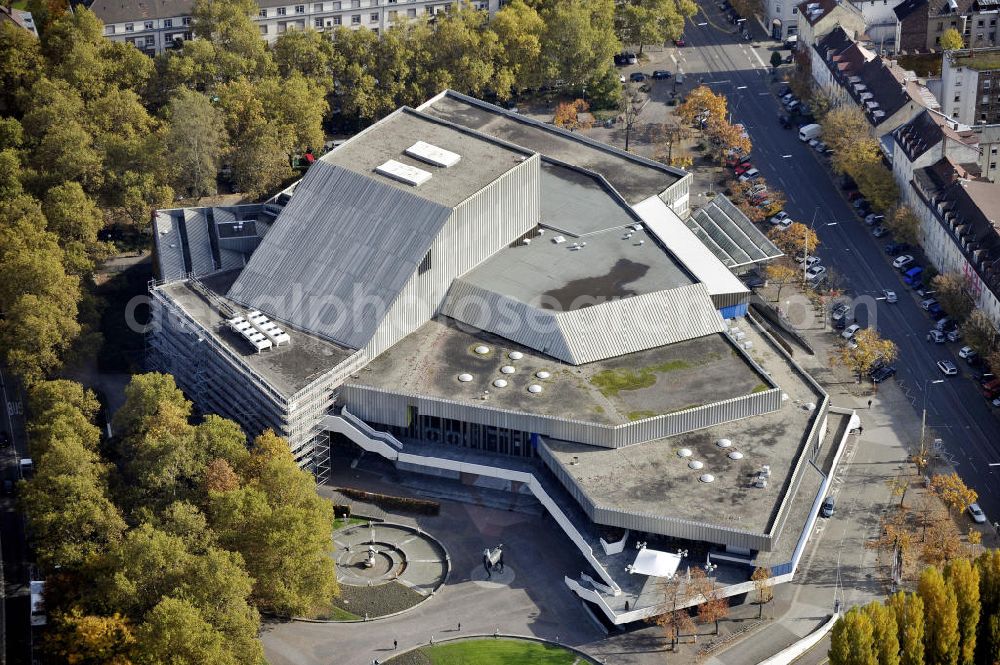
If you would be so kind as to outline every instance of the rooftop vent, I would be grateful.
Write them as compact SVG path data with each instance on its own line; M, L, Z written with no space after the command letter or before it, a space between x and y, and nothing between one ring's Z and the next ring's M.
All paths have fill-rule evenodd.
M461 156L452 152L422 141L418 141L404 151L406 154L414 158L439 167L447 168L455 165L461 160Z
M547 371L541 370L543 371L540 371L536 372L535 376L540 379L546 379L550 378L551 374Z
M716 445L721 448L729 448L733 445L732 441L728 439L723 438L716 441Z
M507 380L501 379L496 379L493 383L494 386L500 388L506 387L508 384Z
M552 242L556 244L560 244L566 242L566 241L565 237L561 235L558 235L552 238Z
M504 374L511 374L515 373L516 369L512 366L510 365L506 365L502 367L500 371Z
M509 358L513 360L519 360L523 358L523 353L518 351L513 351L508 354Z
M376 172L382 175L413 186L418 186L426 182L432 177L431 173L415 167L404 164L395 160L390 160L375 168Z
M728 453L728 457L733 460L739 460L743 458L744 457L743 453L734 450Z
M474 350L476 354L485 355L489 353L490 351L489 347L484 345L476 346Z
M704 483L709 483L714 482L715 478L714 475L705 473L707 474L700 475L699 480Z
M688 464L689 469L698 470L702 469L704 465L703 462L696 460L691 460Z
M541 393L543 390L542 386L537 384L530 384L527 389L529 393L536 394Z
M682 448L676 452L679 457L685 458L689 457L693 454L691 450L687 448Z
M465 373L461 373L463 374L459 374L457 378L461 382L468 382L472 381L473 377L471 374Z

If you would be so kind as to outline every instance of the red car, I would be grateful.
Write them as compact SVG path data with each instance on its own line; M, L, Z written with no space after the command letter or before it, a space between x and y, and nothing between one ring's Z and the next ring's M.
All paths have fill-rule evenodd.
M686 46L686 43L683 37L680 37L676 39L675 38L674 42L677 47L682 47Z
M732 155L727 157L726 161L726 165L731 168L736 168L742 165L746 165L750 164L750 159L748 156Z
M749 170L753 168L752 164L749 162L743 162L736 166L734 170L735 175L739 176L744 174Z

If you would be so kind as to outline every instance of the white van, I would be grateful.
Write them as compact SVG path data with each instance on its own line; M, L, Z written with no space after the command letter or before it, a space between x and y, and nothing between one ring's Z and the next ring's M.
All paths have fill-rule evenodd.
M822 128L819 124L807 124L809 125L802 126L799 131L799 139L804 142L807 142L818 137L821 134Z

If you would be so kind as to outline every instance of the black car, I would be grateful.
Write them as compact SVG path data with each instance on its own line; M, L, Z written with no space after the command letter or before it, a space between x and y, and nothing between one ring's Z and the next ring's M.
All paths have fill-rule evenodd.
M672 74L669 70L655 70L652 74L652 78L658 80L667 79L671 78Z
M778 121L781 126L786 129L791 128L792 124L791 118L787 115L782 114L778 116Z
M778 93L777 93L779 97L783 97L788 94L792 92L791 88L786 83L779 88Z
M896 372L896 368L892 366L882 366L870 373L870 377L874 383L880 383L893 376Z
M906 252L910 249L910 244L903 242L891 242L885 246L885 253L890 256L897 256Z
M641 72L633 72L630 76L630 82L644 82L646 79L645 75Z

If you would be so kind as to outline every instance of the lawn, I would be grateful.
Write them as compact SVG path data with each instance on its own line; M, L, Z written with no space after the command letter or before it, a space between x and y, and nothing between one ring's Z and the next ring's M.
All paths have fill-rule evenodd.
M956 58L956 64L978 70L991 70L1000 69L1000 55L989 53L991 54L978 54L974 56Z
M609 369L596 373L589 381L606 396L612 397L623 391L637 390L653 386L656 382L656 374L691 368L693 364L685 360L673 360L656 365L641 368L637 370L625 369Z
M501 639L482 639L448 643L419 649L417 658L401 659L389 663L400 662L425 663L432 665L540 665L571 665L577 662L587 662L571 652L551 645L528 641Z
M352 517L346 518L335 518L333 521L333 530L337 531L345 528L351 526L363 524L366 524L370 521L366 518Z

